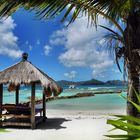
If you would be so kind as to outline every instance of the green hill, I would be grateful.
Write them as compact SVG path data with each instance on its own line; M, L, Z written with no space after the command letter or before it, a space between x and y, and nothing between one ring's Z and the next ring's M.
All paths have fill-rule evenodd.
M80 84L82 85L104 85L105 83L101 81L94 79L90 79L92 80L85 81Z
M106 82L101 81L94 79L90 79L92 80L82 81L74 82L65 80L57 81L58 84L63 87L64 86L68 86L73 84L78 86L81 85L117 85L115 86L123 85L127 85L127 83L120 80L110 80Z
M85 81L75 82L63 80L59 81L56 82L61 86L68 86L72 84L77 85L103 85L104 83L104 82L94 79L90 79L92 80Z
M111 81L107 81L106 84L107 85L126 85L128 83L120 80L109 80Z

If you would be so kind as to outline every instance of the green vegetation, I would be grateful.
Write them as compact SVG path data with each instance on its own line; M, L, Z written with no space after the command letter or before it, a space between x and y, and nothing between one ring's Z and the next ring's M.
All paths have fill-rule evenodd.
M120 85L127 85L127 83L123 81L119 80L109 80L111 81L107 81L106 84L109 85L117 85L115 86Z
M127 133L123 134L113 135L105 135L108 137L119 140L140 140L140 119L136 117L125 115L113 115L119 119L115 120L112 120L108 119L107 122L107 124L110 124L115 128L111 130L114 130L119 129ZM140 106L129 99L128 98L129 103L130 101L132 105L140 112ZM140 103L140 97L135 91L138 100ZM126 99L123 95L122 97Z
M81 82L81 85L104 85L104 82L94 79L92 79L87 81Z
M4 129L0 129L0 132L11 132L9 131Z
M101 81L94 79L93 79L86 81L82 81L76 82L68 81L64 80L58 81L58 84L61 86L68 86L72 84L77 85L104 85L105 83Z
M121 85L125 85L127 84L120 80L112 80L105 82L94 79L90 79L92 80L85 81L81 81L75 82L63 80L59 81L57 81L59 85L63 87L64 86L68 86L72 84L79 86L81 85L85 86L84 85L86 86L87 85L118 85L123 86Z
M114 139L123 140L136 140L136 139L138 140L138 137L140 140L140 119L137 118L132 116L119 115L115 115L115 117L119 118L116 120L107 120L107 124L110 124L116 128L112 130L119 129L123 131L127 133L126 134L110 135L106 135L106 136Z

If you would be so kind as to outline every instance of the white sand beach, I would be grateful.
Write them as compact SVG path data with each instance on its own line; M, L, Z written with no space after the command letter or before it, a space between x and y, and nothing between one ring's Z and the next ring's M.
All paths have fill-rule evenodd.
M47 110L47 116L48 118L45 123L41 124L36 128L38 129L33 130L25 128L19 128L21 129L14 128L6 129L10 131L11 132L0 133L0 136L1 140L95 140L110 139L103 136L106 134L110 134L111 133L106 132L112 128L111 126L106 124L106 120L113 117L110 117L109 114L125 114L125 109L123 108L119 110L110 110L90 111L76 111L56 110ZM117 133L120 131L115 131L117 132L110 132L113 133Z

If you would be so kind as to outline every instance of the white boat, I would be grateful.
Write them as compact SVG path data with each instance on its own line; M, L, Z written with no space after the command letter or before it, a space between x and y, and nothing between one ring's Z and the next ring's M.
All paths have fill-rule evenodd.
M72 89L76 88L75 85L69 85L69 89Z

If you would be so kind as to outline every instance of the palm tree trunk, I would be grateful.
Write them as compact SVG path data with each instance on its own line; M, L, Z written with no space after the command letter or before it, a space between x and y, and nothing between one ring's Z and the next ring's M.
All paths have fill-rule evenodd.
M138 69L140 65L140 57L138 51L139 49L140 51L140 16L138 12L133 12L131 13L130 13L128 18L127 21L127 26L125 30L124 36L124 40L126 44L125 43L126 47L125 58L127 62L128 72L128 98L132 101L136 103L138 103L137 96L136 98L135 90L139 95L139 69ZM129 102L127 102L127 114L133 116L137 117L138 116L138 112L134 106Z
M139 90L139 75L135 69L135 64L136 66L135 62L131 62L133 63L129 63L128 66L128 92L127 97L132 101L138 104L138 102L135 92L135 90L138 94ZM133 116L138 117L139 112L138 111L128 100L127 103L127 114Z

